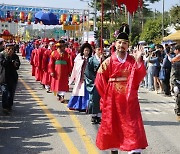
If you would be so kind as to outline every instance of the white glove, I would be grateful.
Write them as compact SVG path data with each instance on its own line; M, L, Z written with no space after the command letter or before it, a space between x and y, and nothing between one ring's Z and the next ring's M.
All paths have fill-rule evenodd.
M175 89L173 89L175 94L178 94L179 93L179 89L176 85L174 88Z

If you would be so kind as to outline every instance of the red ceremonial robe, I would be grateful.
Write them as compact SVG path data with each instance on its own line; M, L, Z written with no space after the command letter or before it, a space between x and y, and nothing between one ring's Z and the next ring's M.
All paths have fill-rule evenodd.
M24 44L22 44L20 48L20 49L22 56L22 57L26 57L26 51L25 53L26 45Z
M32 76L35 76L36 65L35 64L35 53L38 51L35 51L39 49L35 49L33 50L32 51L30 61L31 66L32 64Z
M38 55L41 49L40 48L36 49L38 48L34 49L34 56L33 61L35 68L35 75L36 81L40 81L40 76L39 69L38 64L39 66L39 55Z
M69 87L68 82L69 76L71 72L72 68L71 69L70 57L66 51L62 52L64 53L59 53L56 49L56 51L53 51L50 58L50 62L49 64L50 68L50 72L53 73L54 73L54 77L51 78L51 90L56 92L61 91L69 91Z
M73 68L74 64L75 56L76 58L76 53L74 49L72 48L73 49L69 48L66 48L67 53L71 56L70 57L71 67Z
M138 92L139 84L146 74L146 70L143 63L141 65L139 69L137 64L132 56L128 55L125 63L121 63L117 58L116 54L114 54L105 60L101 65L97 73L95 84L98 91L101 97L100 107L102 111L102 120L97 134L96 143L97 147L102 150L113 148L116 148L124 151L128 151L136 149L143 149L147 147L147 142L143 124L139 105L138 96ZM117 78L127 78L127 81L114 81L112 80Z
M42 81L43 73L42 65L42 61L43 55L46 49L47 48L42 48L44 47L40 48L39 48L37 53L36 54L36 59L35 59L37 64L35 76L36 76L36 80L39 81L43 82Z
M50 73L49 64L50 56L52 52L52 50L48 49L44 52L42 60L42 62L43 77L42 78L42 84L46 85L50 85L51 78Z

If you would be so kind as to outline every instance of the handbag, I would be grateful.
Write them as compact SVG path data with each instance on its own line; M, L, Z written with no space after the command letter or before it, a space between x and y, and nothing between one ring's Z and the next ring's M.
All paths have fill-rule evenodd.
M161 68L159 74L159 79L161 80L165 80L166 76L165 73L165 69Z

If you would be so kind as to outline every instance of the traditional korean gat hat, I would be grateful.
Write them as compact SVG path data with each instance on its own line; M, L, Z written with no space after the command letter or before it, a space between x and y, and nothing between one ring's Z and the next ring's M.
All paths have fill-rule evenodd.
M128 42L129 41L128 34L124 32L120 32L122 33L119 33L116 39L117 40L123 40Z
M59 40L57 44L56 42L56 47L60 47L65 45L65 41L64 40L60 40L60 42Z

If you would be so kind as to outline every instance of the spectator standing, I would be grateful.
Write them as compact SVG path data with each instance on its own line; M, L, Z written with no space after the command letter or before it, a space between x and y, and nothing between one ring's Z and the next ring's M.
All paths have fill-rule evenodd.
M165 96L170 96L171 95L170 88L170 79L171 67L171 63L168 58L168 55L170 55L170 47L167 47L166 50L166 55L163 60L162 66L161 67L163 68L160 68L165 70L165 78L166 79L162 80L163 89L165 94Z
M20 65L20 61L18 55L15 54L13 48L14 50L14 44L10 43L8 44L6 44L5 50L0 53L0 81L2 93L2 103L3 111L7 113L11 111L13 104L14 97L17 83L18 81L18 75L17 70L18 70Z
M177 120L180 121L180 45L176 45L175 48L174 53L177 55L170 61L172 61L172 65L171 78L171 82L173 91L176 97L176 103L175 107L174 111L175 109L175 113L177 116Z
M160 62L161 64L161 52L158 50L154 52L152 52L152 54L149 58L149 62L153 64L154 64L153 77L154 81L152 82L154 82L154 86L156 93L162 93L163 89L162 86L162 84L159 78L159 74L161 67ZM158 91L159 89L160 91L160 92Z

